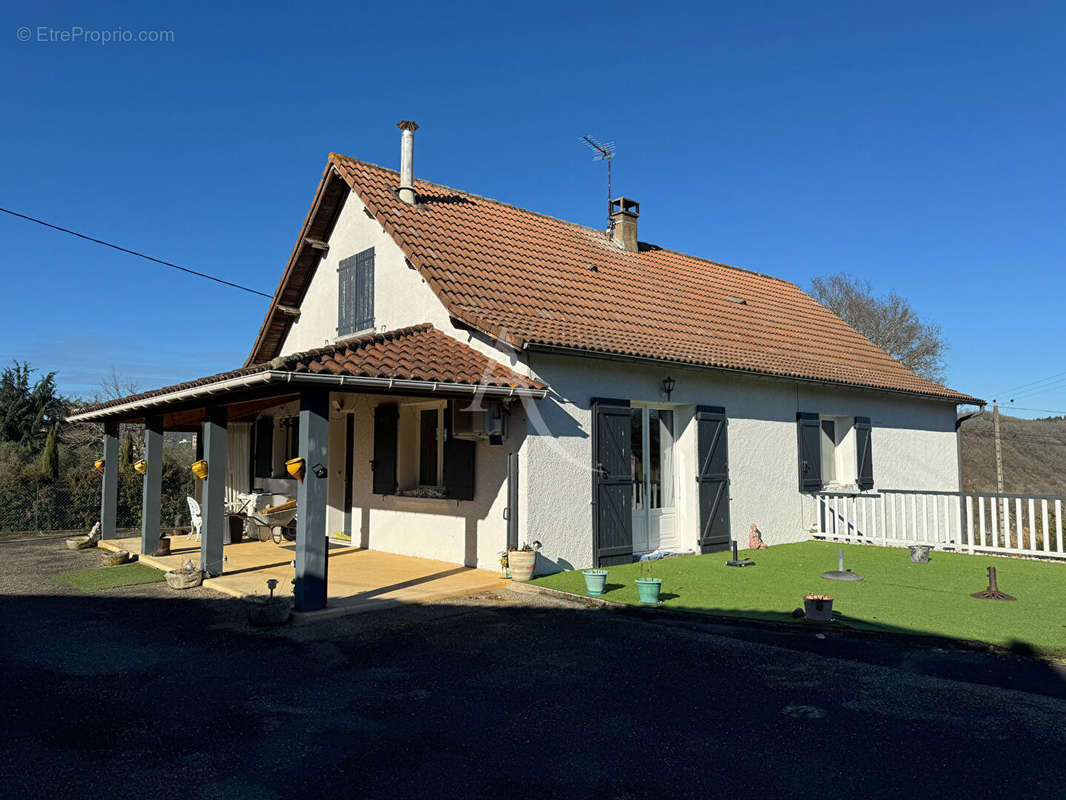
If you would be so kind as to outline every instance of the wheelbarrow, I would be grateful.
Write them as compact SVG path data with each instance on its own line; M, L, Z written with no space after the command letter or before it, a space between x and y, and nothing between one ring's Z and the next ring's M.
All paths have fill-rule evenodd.
M297 500L281 495L255 494L240 495L244 503L238 513L245 519L245 533L248 538L256 538L261 541L273 540L277 545L284 541L296 541L295 522L297 511Z

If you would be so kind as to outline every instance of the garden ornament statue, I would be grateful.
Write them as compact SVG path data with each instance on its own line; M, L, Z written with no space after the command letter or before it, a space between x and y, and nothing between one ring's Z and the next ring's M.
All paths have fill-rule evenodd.
M750 527L749 538L749 549L754 550L762 550L768 547L763 540L760 532L755 523L752 523Z
M844 564L844 552L842 548L838 548L838 570L824 572L821 577L825 579L839 581L859 581L863 580L862 576L845 569Z
M1016 598L999 590L997 582L996 569L993 565L987 568L989 584L988 588L984 591L971 594L972 597L980 599L991 599L1009 601L1014 601Z

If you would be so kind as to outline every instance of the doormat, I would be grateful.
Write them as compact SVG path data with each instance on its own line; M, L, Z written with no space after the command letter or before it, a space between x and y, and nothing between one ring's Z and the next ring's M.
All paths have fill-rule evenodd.
M56 574L53 576L57 581L84 592L91 592L164 581L164 572L140 563L135 562L119 566L96 568Z

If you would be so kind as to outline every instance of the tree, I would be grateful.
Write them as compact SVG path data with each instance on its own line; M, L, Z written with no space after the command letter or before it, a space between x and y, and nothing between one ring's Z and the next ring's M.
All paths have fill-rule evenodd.
M31 369L28 362L17 362L0 372L0 441L12 442L33 455L40 452L49 433L64 416L65 408L63 401L56 393L55 372L50 372L31 385L31 376L35 370Z
M943 380L944 356L948 348L939 325L921 320L907 301L894 291L883 297L874 296L870 282L842 273L838 273L821 278L813 278L811 286L811 295L883 350L917 374L935 382Z
M56 425L49 429L40 458L40 467L42 474L56 481L59 477L60 466L59 449L56 430Z

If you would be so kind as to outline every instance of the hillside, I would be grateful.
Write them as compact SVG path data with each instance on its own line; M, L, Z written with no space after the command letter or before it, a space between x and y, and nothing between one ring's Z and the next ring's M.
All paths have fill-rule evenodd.
M1066 419L1060 418L1029 420L1006 416L1001 413L1001 432L1004 473L1004 487L1006 492L1066 495ZM988 409L984 415L965 421L961 428L965 489L971 491L996 491L995 451L992 412Z

